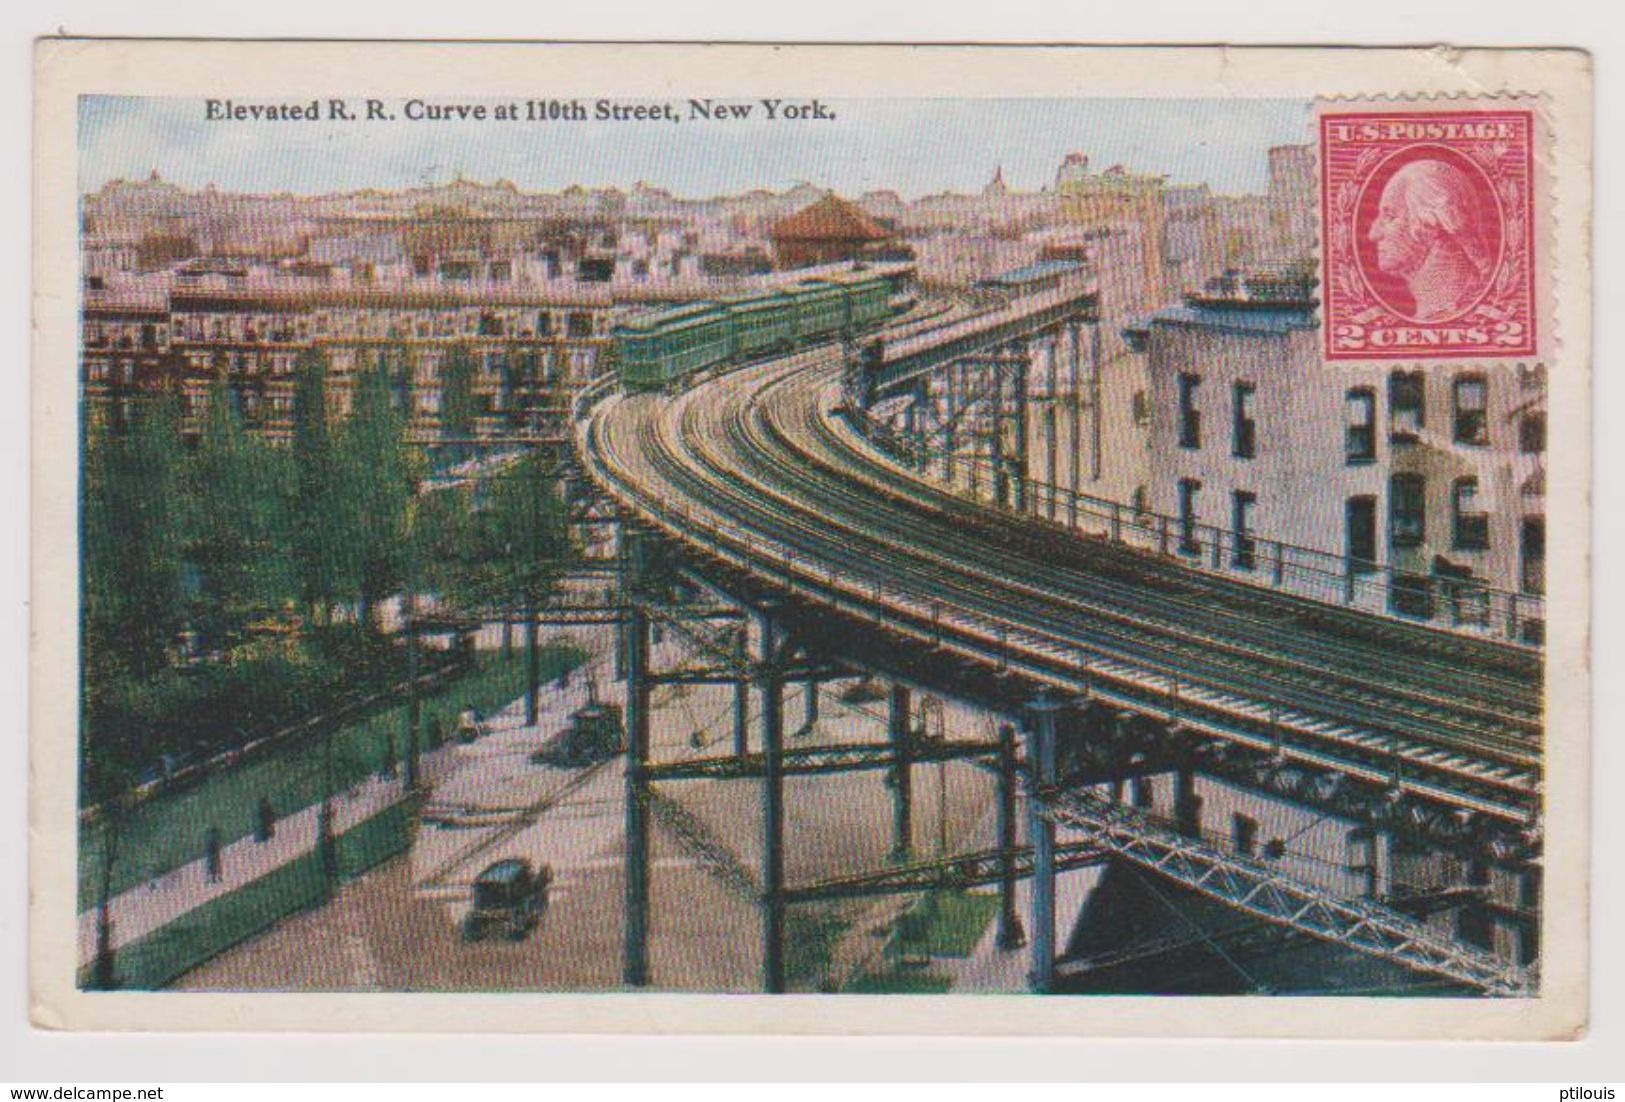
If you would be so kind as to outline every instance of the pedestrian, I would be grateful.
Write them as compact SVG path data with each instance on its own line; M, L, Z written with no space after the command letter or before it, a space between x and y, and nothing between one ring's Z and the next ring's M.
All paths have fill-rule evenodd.
M258 805L258 811L257 828L255 837L258 842L263 843L270 841L275 832L275 814L273 806L267 795L261 795Z
M222 844L220 832L217 826L211 825L206 832L205 841L205 855L207 876L210 882L219 882L222 876Z

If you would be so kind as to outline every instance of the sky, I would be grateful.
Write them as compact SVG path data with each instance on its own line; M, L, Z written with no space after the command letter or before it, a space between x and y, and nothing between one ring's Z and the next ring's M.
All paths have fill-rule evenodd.
M681 122L415 122L404 119L404 98L384 101L395 121L207 121L202 99L88 96L80 99L80 187L88 194L112 179L142 179L155 169L165 179L194 190L212 184L223 190L317 194L363 188L396 189L463 178L483 182L507 179L526 191L557 191L573 184L629 188L639 180L691 199L764 188L781 191L804 181L849 195L889 188L908 198L945 190L977 191L1000 165L1009 187L1032 192L1050 184L1063 157L1074 150L1088 155L1093 172L1120 163L1133 171L1167 176L1174 183L1205 183L1222 194L1264 191L1269 146L1309 141L1309 103L1295 100L982 99L830 100L833 121L767 121L759 104L748 119L723 123L689 120L687 99L672 100ZM581 97L590 112L595 98Z

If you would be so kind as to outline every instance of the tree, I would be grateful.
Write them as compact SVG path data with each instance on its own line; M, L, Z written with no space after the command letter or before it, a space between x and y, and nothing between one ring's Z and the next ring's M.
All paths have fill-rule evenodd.
M178 412L172 398L157 395L137 404L126 427L86 431L82 468L81 556L84 675L90 693L122 676L148 678L165 668L170 647L184 625L182 527L174 504L182 497L182 461L178 433Z
M177 410L172 398L157 395L137 404L124 428L86 424L82 429L81 472L81 681L80 754L82 799L100 805L98 828L103 832L99 883L97 945L92 982L103 989L116 985L110 904L125 819L137 778L152 758L151 730L141 723L106 722L108 694L131 691L164 671L170 647L184 624L182 581L182 529L174 508L182 482Z
M336 458L326 399L328 365L325 353L313 347L302 354L297 365L293 417L292 455L295 481L290 528L293 560L299 596L311 617L326 625L330 620L332 607L341 585L342 555L337 546Z
M473 435L475 411L473 389L474 365L472 355L467 346L458 343L448 351L441 365L441 401L440 420L443 436L455 438L465 438ZM460 456L463 449L456 447L453 454Z
M565 510L553 488L551 468L543 455L531 454L504 473L495 484L486 521L484 542L490 559L499 555L506 564L507 591L518 596L526 611L526 636L528 676L527 723L536 723L539 687L537 610L549 597L572 549Z
M370 633L378 633L378 604L404 582L407 564L408 508L419 473L417 461L405 444L405 417L394 405L388 362L382 357L359 378L353 413L337 435L336 490L333 506L335 553L342 553L339 576L345 589L356 599L359 620Z
M197 449L187 466L190 515L188 557L198 573L199 586L194 603L195 624L204 642L226 650L251 619L281 602L289 590L286 540L282 540L291 490L288 481L289 458L244 428L224 378L218 378L212 387Z

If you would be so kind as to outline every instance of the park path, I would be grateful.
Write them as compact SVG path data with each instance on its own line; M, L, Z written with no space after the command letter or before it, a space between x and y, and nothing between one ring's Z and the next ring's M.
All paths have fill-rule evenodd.
M116 895L111 902L112 947L115 951L138 941L199 907L224 897L313 852L319 841L320 802L278 818L271 838L261 843L252 834L222 847L220 878L210 880L200 832L198 859L155 876ZM577 674L566 691L544 689L536 728L526 729L522 696L486 719L490 735L520 736L542 732L550 734L567 724L569 713L587 699L586 679ZM376 774L334 795L334 831L341 835L402 800L405 796L398 769L394 773ZM93 906L78 915L77 953L80 966L92 964L97 950L98 907ZM477 748L450 742L422 756L426 783ZM501 644L500 629L486 629L480 642L493 651ZM608 661L600 654L591 661L594 675L601 678L608 674Z
M125 890L111 900L112 942L115 950L137 941L199 907L230 894L315 850L318 842L320 803L279 818L271 837L262 843L251 835L222 847L220 878L210 880L205 856ZM334 831L342 834L403 799L402 785L396 776L374 776L334 795ZM98 908L94 906L78 915L78 960L81 965L92 963L96 952Z

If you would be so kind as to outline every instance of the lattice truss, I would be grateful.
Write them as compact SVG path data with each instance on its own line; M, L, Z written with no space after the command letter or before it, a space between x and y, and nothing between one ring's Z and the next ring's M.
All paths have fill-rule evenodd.
M1263 865L1220 851L1088 791L1074 790L1048 794L1043 813L1054 822L1080 831L1094 844L1195 891L1257 917L1422 972L1443 977L1495 996L1530 996L1535 992L1538 978L1533 969L1524 969L1467 944L1432 933L1422 923L1374 902L1343 897L1283 875Z

